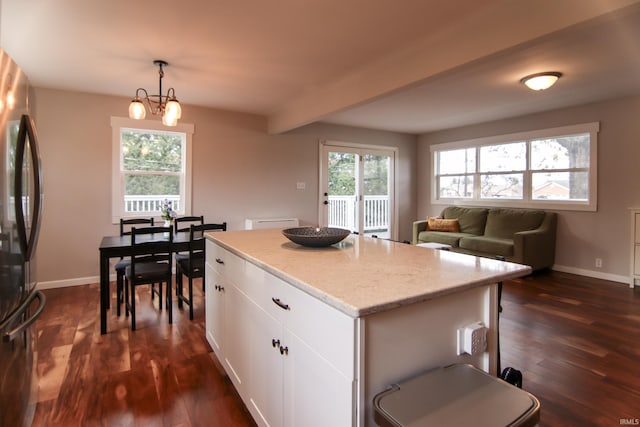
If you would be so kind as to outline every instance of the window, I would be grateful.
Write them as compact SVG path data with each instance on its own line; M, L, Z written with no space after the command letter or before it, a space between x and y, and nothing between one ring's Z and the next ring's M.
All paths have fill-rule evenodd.
M112 210L113 222L117 223L122 218L158 216L165 200L170 202L173 209L180 215L190 215L191 187L191 157L190 150L193 125L181 124L168 130L159 123L151 121L140 121L113 117L111 121L113 136L112 185Z
M598 122L503 136L435 145L431 147L433 170L432 204L497 205L575 210L597 210L597 144Z

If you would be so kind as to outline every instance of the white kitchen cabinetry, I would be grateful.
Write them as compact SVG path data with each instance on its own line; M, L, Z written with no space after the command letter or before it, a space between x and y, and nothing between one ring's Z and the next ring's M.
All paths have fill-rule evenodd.
M355 418L353 411L355 403L354 382L352 378L346 377L303 341L291 332L285 330L284 341L288 350L288 355L284 362L284 426L301 426L310 427L343 426L353 425Z
M340 245L320 250L300 247L288 241L279 230L266 229L207 234L207 264L219 277L215 280L225 288L219 293L207 276L207 338L246 406L259 426L297 426L367 427L375 425L373 397L391 385L427 370L456 363L467 363L495 375L497 366L497 282L521 276L531 271L526 266L438 250L428 250L385 240L350 235ZM481 321L487 328L487 350L476 354L458 354L457 344L458 330ZM222 312L217 316L211 311L215 303ZM209 293L222 295L222 304ZM217 339L216 331L222 330L221 339Z
M354 353L355 331L355 320L267 272L208 241L207 254L207 322L207 337L215 352L257 423L262 426L347 426L355 423L354 404L356 398ZM222 329L222 339L216 335L216 330ZM218 326L208 326L209 319ZM215 310L223 311L221 315L214 315ZM211 293L212 280L214 289Z
M634 287L637 280L640 280L640 209L631 209L631 236L630 259L630 287Z
M207 340L218 356L222 358L223 339L224 309L224 288L218 274L208 262L205 267L205 314L206 336Z
M275 319L255 304L251 321L254 327L251 341L254 346L251 350L251 388L247 405L259 425L283 426L283 366L284 358L280 351L282 332L282 325Z

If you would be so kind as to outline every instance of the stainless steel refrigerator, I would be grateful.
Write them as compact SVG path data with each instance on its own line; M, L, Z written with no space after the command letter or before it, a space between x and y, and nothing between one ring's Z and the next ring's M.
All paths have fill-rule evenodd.
M35 407L37 387L35 360L35 336L33 324L45 307L45 296L38 290L35 272L35 252L41 219L42 193L41 167L35 125L30 113L28 80L21 70L4 51L0 49L0 241L0 426L31 426Z

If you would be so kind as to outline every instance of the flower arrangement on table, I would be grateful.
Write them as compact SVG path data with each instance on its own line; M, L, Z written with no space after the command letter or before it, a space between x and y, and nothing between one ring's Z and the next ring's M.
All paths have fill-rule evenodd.
M171 201L165 199L162 206L161 213L161 217L165 222L165 224L169 223L170 224L173 219L177 217L177 215L176 211L172 209Z

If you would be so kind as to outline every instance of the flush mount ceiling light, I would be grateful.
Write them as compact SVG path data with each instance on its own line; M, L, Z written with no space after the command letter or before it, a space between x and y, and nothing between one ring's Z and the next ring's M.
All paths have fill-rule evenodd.
M559 72L543 72L529 75L522 78L520 82L524 84L531 89L538 91L547 89L556 83L556 82L563 74Z
M175 92L174 88L169 88L166 95L162 95L162 80L164 76L164 72L163 67L169 66L167 62L163 60L154 60L153 64L159 67L159 89L157 95L149 95L147 91L143 88L138 88L136 94L129 107L129 118L139 120L144 119L146 115L146 110L143 101L145 102L150 112L154 115L162 115L162 121L165 126L176 126L178 121L181 117L181 107L175 96ZM143 92L144 96L140 96Z

